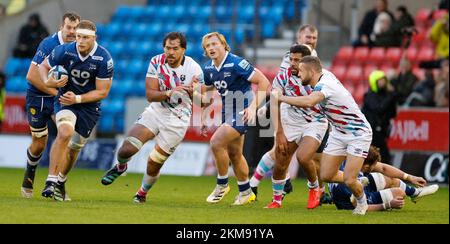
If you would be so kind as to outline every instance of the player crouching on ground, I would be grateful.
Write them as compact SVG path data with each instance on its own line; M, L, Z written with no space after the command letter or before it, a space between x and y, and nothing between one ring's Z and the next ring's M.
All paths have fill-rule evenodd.
M427 182L421 177L410 175L390 165L386 164L380 162L381 157L377 148L371 145L368 155L363 164L359 177L360 182L363 184L365 192L367 196L368 211L379 211L393 209L402 209L405 203L404 197L409 196L412 202L416 203L422 197L433 194L438 190L439 185L432 185L426 186ZM329 187L332 197L334 203L339 210L343 209L348 210L354 209L356 205L356 200L347 186L342 183L330 183ZM407 185L404 181L405 181L417 187Z

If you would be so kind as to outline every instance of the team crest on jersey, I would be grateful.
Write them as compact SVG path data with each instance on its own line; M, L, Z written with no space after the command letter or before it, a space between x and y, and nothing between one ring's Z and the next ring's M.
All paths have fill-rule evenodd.
M37 113L36 109L32 108L29 109L31 110L29 110L32 116L33 114L33 116L36 115L36 111Z
M113 59L111 59L107 61L107 69L109 70L113 68Z
M180 75L180 80L184 82L186 80L186 76L183 74L184 75Z
M247 70L250 68L250 64L245 59L243 60L238 64L242 69Z

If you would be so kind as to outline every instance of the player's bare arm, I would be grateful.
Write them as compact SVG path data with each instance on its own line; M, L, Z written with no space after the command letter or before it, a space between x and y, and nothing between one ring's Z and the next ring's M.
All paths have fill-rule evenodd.
M55 88L53 88L47 87L47 86L42 80L40 77L39 69L39 65L32 64L31 63L27 73L26 79L34 86L41 91L46 93L52 96L56 96L58 92Z
M48 72L49 74L50 67L48 64L48 59L46 58L39 66L39 72L41 80L45 82L43 83L49 88L57 88L64 87L68 81L68 76L65 75L60 78L62 79L56 80L55 80L53 76L48 77Z
M325 97L322 92L320 92L316 91L307 96L295 97L290 97L281 95L279 92L273 91L278 94L274 94L274 95L279 97L279 101L282 102L295 106L300 107L307 108L311 108L325 99Z
M286 155L288 150L288 142L283 129L281 121L280 107L280 103L281 104L277 98L271 95L270 102L270 113L277 116L271 116L271 119L275 129L276 133L275 138L276 142L277 150L284 155ZM275 88L273 89L278 93L282 93L281 89Z
M425 179L421 177L413 176L415 175L410 175L401 170L390 165L384 163L378 162L375 166L373 170L374 172L378 172L384 175L389 177L396 178L406 181L416 186L422 187L426 185L427 183Z
M253 76L251 77L250 82L258 85L258 91L257 89L256 99L254 99L248 108L243 111L244 113L243 120L246 124L247 123L253 124L255 122L256 118L256 112L257 108L261 105L265 98L270 84L268 80L262 73L262 72L255 68L255 72Z

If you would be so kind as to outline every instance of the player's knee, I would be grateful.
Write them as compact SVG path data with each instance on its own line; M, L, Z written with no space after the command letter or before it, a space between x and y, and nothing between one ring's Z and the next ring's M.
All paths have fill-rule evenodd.
M225 146L222 142L222 141L216 138L212 138L210 142L211 149L214 151L224 149L225 147Z
M129 158L133 156L135 154L142 148L143 144L140 140L134 137L127 137L119 150L119 154L118 152L119 157L124 158Z
M344 174L344 183L348 186L355 184L357 180L356 177L347 175L348 174Z
M67 125L61 125L58 129L57 136L60 140L69 141L72 137L74 134L74 129L71 127Z
M149 159L153 162L160 165L164 164L166 160L167 160L169 156L163 154L159 152L155 149L153 149L153 150L150 154Z
M71 150L76 150L78 151L82 149L85 145L88 139L83 137L77 133L75 133L74 137L73 135L69 144L69 148L73 149Z

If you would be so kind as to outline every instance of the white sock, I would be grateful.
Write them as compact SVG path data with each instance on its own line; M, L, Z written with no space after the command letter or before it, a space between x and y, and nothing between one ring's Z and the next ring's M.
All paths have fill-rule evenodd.
M47 179L45 180L48 181L56 183L58 180L58 176L56 175L48 175Z
M308 184L307 184L310 190L311 189L315 189L319 187L319 183L317 178L314 182L312 182L308 181Z
M365 193L363 193L363 195L359 198L357 198L358 205L366 205L367 203L367 199Z
M67 176L63 175L64 174L59 173L57 177L59 182L65 182L67 180Z

